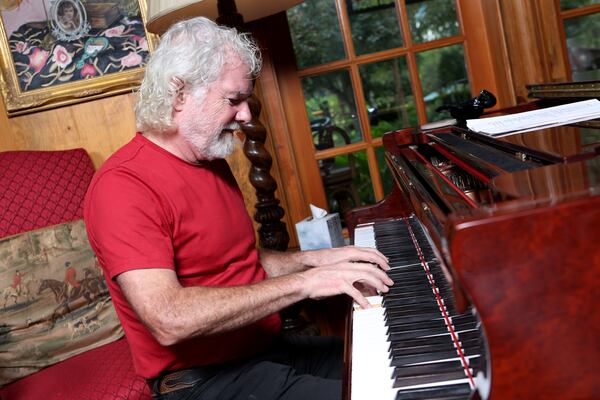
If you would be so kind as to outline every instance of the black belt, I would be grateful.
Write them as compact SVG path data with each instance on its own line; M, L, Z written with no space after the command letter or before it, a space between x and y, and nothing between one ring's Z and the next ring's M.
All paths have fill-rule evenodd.
M215 366L205 366L196 368L177 370L179 371L168 372L156 378L146 380L150 388L153 397L192 387L203 382L207 381L216 375L222 369Z

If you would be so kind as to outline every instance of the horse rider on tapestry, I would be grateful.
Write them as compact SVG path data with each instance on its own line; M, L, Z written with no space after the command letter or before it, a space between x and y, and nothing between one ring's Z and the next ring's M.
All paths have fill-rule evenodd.
M22 278L28 273L21 272L20 270L16 270L16 271L13 277L13 282L11 286L15 291L18 297L21 295L22 287Z
M75 268L71 266L71 262L68 261L64 263L66 268L64 281L67 287L66 300L70 299L73 295L77 289L79 289L81 283L76 278L77 272Z

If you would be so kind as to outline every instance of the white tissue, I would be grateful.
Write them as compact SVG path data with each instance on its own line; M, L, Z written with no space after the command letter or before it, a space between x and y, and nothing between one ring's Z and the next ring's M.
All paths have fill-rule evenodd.
M317 207L312 204L310 204L310 208L312 215L313 218L318 219L325 217L327 215L327 211L318 207Z
M312 215L299 222L295 226L301 250L312 250L324 248L340 247L344 246L344 242L339 214L337 213L328 214L326 210L320 208L310 204L310 208Z

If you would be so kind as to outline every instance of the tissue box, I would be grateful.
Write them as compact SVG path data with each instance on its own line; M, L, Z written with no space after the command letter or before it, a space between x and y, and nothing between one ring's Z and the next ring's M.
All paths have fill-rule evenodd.
M344 246L344 241L342 233L341 221L338 213L332 213L320 218L309 217L299 222L295 226L301 250L311 250L325 248L340 247Z

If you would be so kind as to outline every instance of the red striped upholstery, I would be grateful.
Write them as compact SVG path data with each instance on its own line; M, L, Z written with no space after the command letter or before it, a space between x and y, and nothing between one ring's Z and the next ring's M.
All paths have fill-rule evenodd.
M8 236L26 231L71 221L83 217L83 198L94 172L94 167L90 158L84 149L75 149L62 151L13 151L0 153L0 237Z

